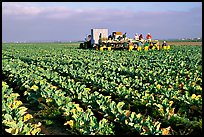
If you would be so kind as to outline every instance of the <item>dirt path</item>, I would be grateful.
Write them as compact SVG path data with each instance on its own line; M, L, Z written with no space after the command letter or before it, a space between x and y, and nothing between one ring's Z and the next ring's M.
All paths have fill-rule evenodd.
M190 46L188 45L198 46L196 45L202 46L202 42L166 42L170 45L187 45Z

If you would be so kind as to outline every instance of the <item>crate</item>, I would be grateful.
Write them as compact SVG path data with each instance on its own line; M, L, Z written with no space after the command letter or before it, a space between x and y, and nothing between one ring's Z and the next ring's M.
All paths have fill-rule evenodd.
M117 36L118 35L122 35L122 32L115 32Z

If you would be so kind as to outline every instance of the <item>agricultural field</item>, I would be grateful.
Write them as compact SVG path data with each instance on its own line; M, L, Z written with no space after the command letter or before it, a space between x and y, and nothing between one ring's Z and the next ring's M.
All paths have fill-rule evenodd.
M180 45L185 46L202 46L202 42L181 42L183 41L177 42L173 41L169 41L168 44L171 45L178 45L182 46Z
M170 50L132 51L125 50L109 51L102 51L78 49L80 43L21 43L17 44L11 43L2 43L2 134L5 135L11 134L15 135L202 135L202 45L195 46L173 45Z

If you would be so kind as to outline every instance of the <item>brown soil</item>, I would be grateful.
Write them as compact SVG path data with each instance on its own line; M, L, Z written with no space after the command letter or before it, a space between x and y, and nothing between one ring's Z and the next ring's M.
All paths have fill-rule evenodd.
M64 125L60 125L60 124L56 122L54 125L48 126L42 125L41 128L42 133L46 135L75 135L77 134L72 132L68 130L67 130L62 126Z
M191 45L196 46L199 45L197 46L202 46L202 42L166 42L170 45L189 45L187 46Z
M25 107L29 108L28 109L27 111L33 116L32 123L36 123L40 122L42 124L40 128L41 128L41 133L45 135L77 135L77 133L75 133L70 129L66 128L65 124L64 126L64 121L61 119L57 119L57 117L54 121L53 119L54 124L50 125L51 126L46 125L44 120L46 119L42 118L41 118L36 115L39 110L38 110L33 107L31 108L29 103L24 103Z

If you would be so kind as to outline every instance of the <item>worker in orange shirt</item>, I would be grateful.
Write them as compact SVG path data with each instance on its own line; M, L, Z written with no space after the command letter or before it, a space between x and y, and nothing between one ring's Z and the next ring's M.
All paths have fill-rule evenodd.
M150 45L151 43L152 35L151 37L150 33L148 33L146 37L148 42L149 42Z

